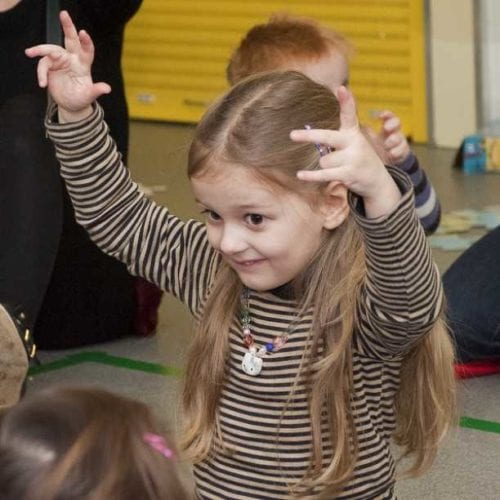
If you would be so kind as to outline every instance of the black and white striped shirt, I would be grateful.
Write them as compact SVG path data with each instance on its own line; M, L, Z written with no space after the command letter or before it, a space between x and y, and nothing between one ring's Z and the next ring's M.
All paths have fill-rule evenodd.
M402 189L403 196L397 208L389 216L370 220L353 211L366 241L368 271L359 308L360 326L353 338L353 387L352 396L355 428L358 436L359 452L354 474L338 498L347 499L393 498L394 462L390 450L390 440L395 424L393 400L399 385L399 373L402 354L432 326L441 308L440 279L415 212L411 184L405 174L391 168L391 173ZM184 222L142 195L132 181L107 133L100 108L96 107L94 114L86 120L73 124L47 123L49 136L55 142L62 173L73 201L78 221L85 226L94 241L107 253L125 262L132 273L147 278L183 301L193 314L199 314L207 290L215 275L219 259L208 243L204 224L193 220ZM282 411L295 379L311 325L310 310L298 322L284 347L265 358L262 371L258 377L247 376L241 369L241 359L247 350L242 342L239 318L235 318L230 332L230 354L227 361L229 374L219 404L219 422L224 445L215 441L212 456L194 467L198 493L203 499L281 499L287 496L289 484L301 478L308 467L311 447L311 435L306 388L300 379L289 407L284 415ZM297 303L271 293L252 292L250 298L252 317L252 332L258 346L270 341L296 319ZM325 465L332 458L332 449L325 421L323 443Z

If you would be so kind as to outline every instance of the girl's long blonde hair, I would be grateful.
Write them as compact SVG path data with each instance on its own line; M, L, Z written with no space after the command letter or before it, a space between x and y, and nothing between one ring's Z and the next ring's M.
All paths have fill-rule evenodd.
M337 229L326 232L322 245L308 269L294 281L296 296L300 298L302 310L314 307L310 349L304 355L301 370L310 387L310 413L312 428L312 452L309 470L299 483L291 488L291 494L320 486L326 499L337 493L352 475L357 455L357 445L351 404L352 388L352 336L357 324L356 307L366 270L364 243L356 225L350 217ZM271 72L244 80L213 105L199 124L189 154L188 176L193 177L205 175L216 165L239 165L249 168L264 180L276 184L277 189L291 189L302 194L313 202L321 187L299 182L296 177L297 170L318 168L318 153L313 145L291 142L289 132L309 124L314 128L337 129L339 125L339 108L337 100L329 90L297 72ZM220 437L217 412L220 396L225 383L229 345L229 328L240 306L241 285L238 276L222 261L219 270L198 318L194 340L189 353L183 399L185 414L185 447L196 462L209 456L215 436ZM438 445L454 418L455 386L453 371L453 349L443 321L440 317L431 329L405 357L401 370L401 384L395 403L397 417L396 442L404 446L404 455L416 455L410 473L420 473L432 463ZM321 417L327 409L334 458L325 470L322 464ZM318 355L321 343L324 351Z

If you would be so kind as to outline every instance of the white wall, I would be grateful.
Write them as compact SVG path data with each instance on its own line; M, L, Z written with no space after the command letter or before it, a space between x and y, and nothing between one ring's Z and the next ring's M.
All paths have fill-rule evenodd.
M429 23L429 50L431 75L430 84L432 96L431 127L433 142L439 146L458 147L464 136L477 131L476 96L476 71L474 43L474 0L428 0ZM500 3L496 0L491 0L491 3Z
M480 102L481 108L481 121L480 125L484 126L496 120L500 120L500 32L499 28L500 18L500 2L497 0L480 0L479 32L481 59L481 77L482 83L480 91L481 98Z

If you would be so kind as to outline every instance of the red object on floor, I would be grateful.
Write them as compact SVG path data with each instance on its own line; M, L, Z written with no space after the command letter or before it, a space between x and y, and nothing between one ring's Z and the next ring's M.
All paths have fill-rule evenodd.
M462 364L455 364L455 373L458 378L469 378L489 375L498 374L500 373L500 359L492 359L490 360L483 360L473 361L468 363Z
M158 309L160 304L163 291L155 285L142 278L137 277L135 281L136 311L134 322L134 330L137 336L150 336L156 333L158 322Z

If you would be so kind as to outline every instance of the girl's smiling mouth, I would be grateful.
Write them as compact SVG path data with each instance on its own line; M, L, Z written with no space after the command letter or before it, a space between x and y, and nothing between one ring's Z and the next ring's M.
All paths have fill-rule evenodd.
M231 260L231 262L234 267L247 269L257 265L265 261L267 259L261 258L259 259L253 259L241 260L235 261L237 260Z

